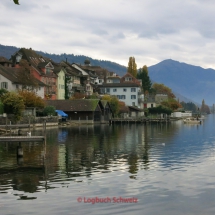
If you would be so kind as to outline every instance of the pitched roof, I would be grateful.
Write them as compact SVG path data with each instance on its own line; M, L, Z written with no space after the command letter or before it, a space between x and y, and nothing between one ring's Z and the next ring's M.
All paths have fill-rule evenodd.
M143 112L144 110L137 107L132 106L128 106L129 110L132 111L132 110L138 112Z
M99 86L100 88L105 87L140 87L140 85L135 83L130 83L132 82L126 83L127 82L123 83L104 83L103 85Z
M11 59L15 65L16 59L16 55L18 54L22 56L22 59L24 59L28 61L31 65L32 67L36 69L36 70L40 75L44 75L44 72L40 69L42 68L46 68L44 67L52 61L40 55L35 51L31 49L22 48L18 51L13 55L12 55ZM52 73L54 74L46 74L46 76L51 76L51 77L55 76L56 78L56 74Z
M0 74L12 82L12 83L23 84L22 80L20 80L19 75L18 73L23 71L21 71L21 68L8 67L5 67L1 65L0 66ZM40 86L45 86L45 84L37 79L34 79L35 82Z
M118 76L111 76L106 79L122 79Z
M120 82L123 83L128 83L126 82L135 83L141 85L141 81L140 81L137 79L132 75L130 73L126 73L125 75L121 77ZM130 81L125 81L125 77L130 77L133 79Z
M77 100L47 100L46 102L47 106L54 106L57 110L70 111L74 111L78 112L83 111L95 111L100 102L101 105L101 101L98 99L79 99Z
M6 58L2 56L0 56L0 63L13 63L10 61Z

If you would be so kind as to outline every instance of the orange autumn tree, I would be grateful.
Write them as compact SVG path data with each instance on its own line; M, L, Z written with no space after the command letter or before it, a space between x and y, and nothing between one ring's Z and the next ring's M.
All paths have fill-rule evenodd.
M45 103L43 99L35 93L31 91L24 90L20 91L22 90L18 91L18 93L21 97L22 96L24 103L25 107L32 107L43 108L45 107Z

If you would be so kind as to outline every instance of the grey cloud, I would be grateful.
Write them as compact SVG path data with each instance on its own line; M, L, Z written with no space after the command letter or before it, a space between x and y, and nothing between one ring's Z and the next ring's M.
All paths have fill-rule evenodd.
M98 35L108 35L108 32L107 31L100 28L96 28L92 30L92 33Z

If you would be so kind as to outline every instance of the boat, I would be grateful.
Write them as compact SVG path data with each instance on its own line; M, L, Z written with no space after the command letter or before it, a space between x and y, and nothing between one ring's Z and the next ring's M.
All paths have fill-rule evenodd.
M201 120L197 118L187 118L183 120L184 123L189 124L201 124Z

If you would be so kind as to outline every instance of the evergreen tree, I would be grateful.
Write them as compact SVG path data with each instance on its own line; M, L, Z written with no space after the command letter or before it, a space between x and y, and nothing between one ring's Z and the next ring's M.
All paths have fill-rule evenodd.
M146 65L141 69L139 69L139 71L137 75L137 78L142 80L142 86L144 94L145 95L147 95L145 94L151 90L151 88L152 84L150 79L148 75L148 69Z
M128 68L127 67L127 72L134 76L136 79L137 73L137 66L135 62L135 58L133 57L129 57Z

